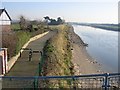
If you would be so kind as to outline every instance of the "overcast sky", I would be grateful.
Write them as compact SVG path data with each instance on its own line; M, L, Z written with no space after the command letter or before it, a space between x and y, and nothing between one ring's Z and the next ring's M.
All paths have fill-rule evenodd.
M46 2L38 2L37 1L35 2L2 2L2 8L4 8L5 7L8 12L13 20L18 19L19 19L20 15L23 15L29 19L43 19L41 18L47 15L53 18L56 18L60 16L66 20L66 21L71 22L69 21L76 22L83 22L100 23L117 23L118 21L118 4L117 0L111 0L104 2L100 2L93 0L95 2L88 2L88 0L85 0L84 2L81 0L81 2Z

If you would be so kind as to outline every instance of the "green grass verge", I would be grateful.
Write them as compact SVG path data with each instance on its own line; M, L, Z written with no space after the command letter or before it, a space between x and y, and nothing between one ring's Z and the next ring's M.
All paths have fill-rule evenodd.
M24 44L29 40L31 36L29 32L28 32L18 31L20 32L16 32L17 39L17 43L16 47L15 54L19 54L18 53L21 49Z

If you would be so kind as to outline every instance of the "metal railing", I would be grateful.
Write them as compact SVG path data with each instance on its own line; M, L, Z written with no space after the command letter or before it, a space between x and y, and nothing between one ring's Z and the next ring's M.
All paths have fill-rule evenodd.
M42 76L26 77L22 77L10 76L6 76L0 77L0 81L2 84L2 86L3 90L7 88L8 89L15 88L19 88L23 90L28 89L26 90L30 89L39 90L41 88L49 88L62 89L67 88L65 89L84 90L95 90L93 89L98 90L120 90L120 85L119 87L120 81L120 73L112 73L110 74L106 73L104 74L97 74L87 75L71 76Z
M34 50L30 48L21 48L20 52L20 56L19 57L23 56L22 55L22 52L25 51L29 52L28 53L29 58L28 56L30 62L32 59L33 53L40 53L41 57L42 55L42 51L38 50Z

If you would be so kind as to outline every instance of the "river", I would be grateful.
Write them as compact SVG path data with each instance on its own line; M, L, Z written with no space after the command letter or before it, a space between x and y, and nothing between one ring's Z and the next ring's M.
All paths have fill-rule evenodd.
M75 33L79 35L82 39L84 42L88 44L87 51L89 54L91 56L98 62L102 65L102 69L107 72L118 72L118 32L106 30L101 29L97 28L95 28L87 26L73 25Z

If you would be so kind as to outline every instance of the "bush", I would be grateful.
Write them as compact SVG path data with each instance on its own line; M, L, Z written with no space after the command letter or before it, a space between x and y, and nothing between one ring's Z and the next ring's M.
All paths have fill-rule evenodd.
M15 48L17 44L17 38L15 33L10 33L12 34L3 34L2 37L2 44L3 48L8 48L8 56L9 58L15 55L15 52L16 48Z
M8 57L10 58L15 55L18 54L18 53L22 47L30 38L30 33L21 31L17 32L13 32L9 34L3 34L2 37L2 44L4 48L8 48Z

